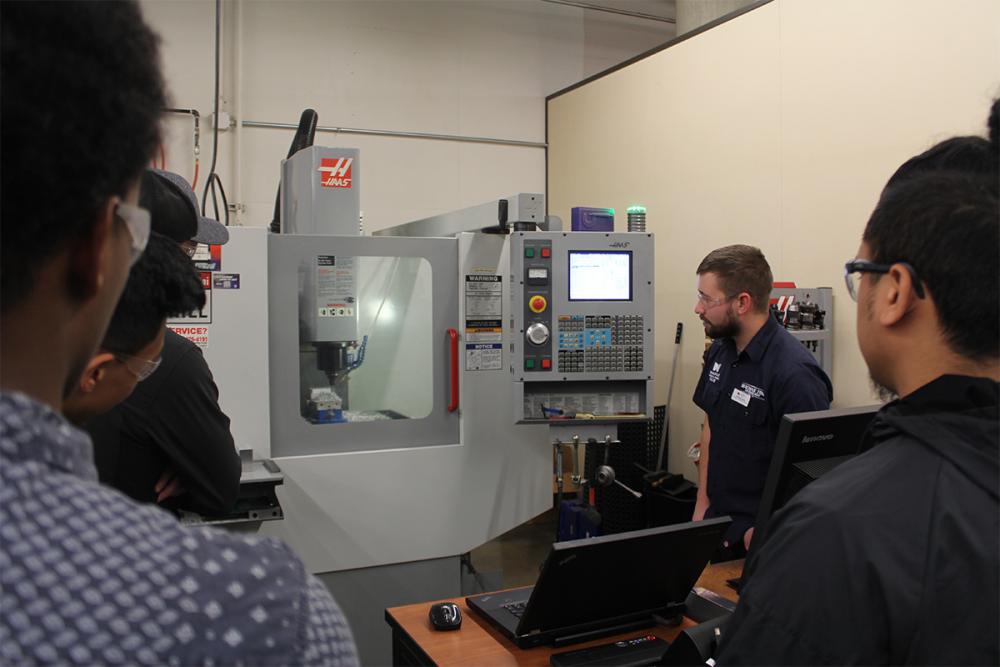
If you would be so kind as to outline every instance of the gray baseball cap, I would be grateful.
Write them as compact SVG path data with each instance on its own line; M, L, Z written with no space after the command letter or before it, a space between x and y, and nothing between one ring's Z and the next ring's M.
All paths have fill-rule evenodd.
M189 240L205 244L225 244L229 239L229 232L227 227L218 221L201 215L196 195L184 177L172 172L148 168L142 180L140 199L140 205L150 211L152 230L165 235L178 242Z

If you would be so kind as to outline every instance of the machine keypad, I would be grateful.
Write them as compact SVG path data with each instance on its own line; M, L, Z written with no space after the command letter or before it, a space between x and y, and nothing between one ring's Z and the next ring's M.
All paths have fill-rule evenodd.
M641 372L644 367L643 349L644 331L643 317L636 315L578 315L558 317L558 371L564 373L603 372Z

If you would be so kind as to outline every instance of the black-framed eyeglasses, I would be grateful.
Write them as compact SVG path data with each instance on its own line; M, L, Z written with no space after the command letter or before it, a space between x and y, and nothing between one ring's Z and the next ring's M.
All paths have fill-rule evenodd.
M874 273L883 274L887 273L897 264L905 268L909 273L914 286L914 290L919 298L924 298L925 295L922 282L913 266L906 262L896 262L889 264L881 264L857 258L845 262L845 282L849 294L854 301L858 300L858 293L862 273Z

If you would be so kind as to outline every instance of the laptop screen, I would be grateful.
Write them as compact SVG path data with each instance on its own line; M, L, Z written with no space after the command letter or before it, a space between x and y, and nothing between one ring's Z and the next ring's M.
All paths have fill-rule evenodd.
M712 519L554 544L545 562L517 631L517 635L591 625L601 622L625 621L664 611L683 603L718 545L731 520L727 517Z

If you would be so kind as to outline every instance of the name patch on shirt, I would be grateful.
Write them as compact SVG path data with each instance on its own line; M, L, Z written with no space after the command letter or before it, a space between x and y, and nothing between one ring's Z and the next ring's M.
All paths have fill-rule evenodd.
M765 400L765 392L761 389L755 386L745 382L741 384L741 389L752 397L752 398L760 400Z
M751 395L737 388L734 388L731 397L732 400L736 402L745 407L749 405L751 399Z
M721 374L721 363L717 362L714 363L712 368L709 372L709 382L714 383L718 382L720 378Z

